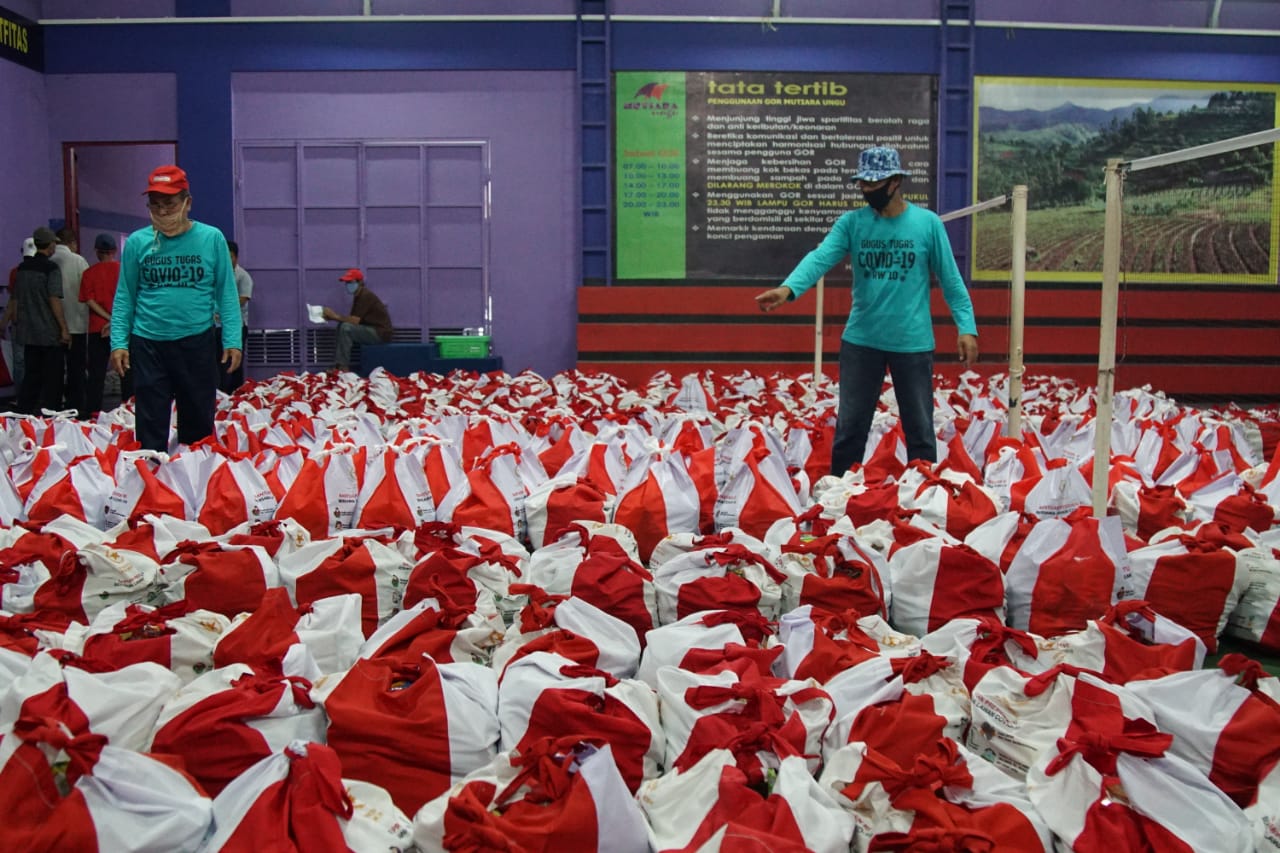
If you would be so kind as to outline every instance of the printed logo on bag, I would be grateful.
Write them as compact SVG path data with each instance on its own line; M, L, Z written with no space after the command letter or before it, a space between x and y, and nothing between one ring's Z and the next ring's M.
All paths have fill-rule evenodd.
M1016 717L1011 717L1007 711L987 696L980 694L974 694L971 700L974 706L979 707L999 724L1008 729L1016 729L1020 726ZM984 724L984 730L990 724Z

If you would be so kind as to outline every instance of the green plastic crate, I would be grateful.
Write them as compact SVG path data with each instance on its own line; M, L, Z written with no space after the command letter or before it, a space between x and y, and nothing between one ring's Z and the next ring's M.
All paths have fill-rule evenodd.
M456 358L481 358L489 356L491 336L437 336L435 340L437 344L440 357L445 359Z

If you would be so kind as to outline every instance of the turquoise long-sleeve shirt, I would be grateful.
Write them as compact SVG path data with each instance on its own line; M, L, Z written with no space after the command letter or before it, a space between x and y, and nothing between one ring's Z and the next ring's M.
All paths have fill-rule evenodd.
M130 335L158 341L176 340L203 332L212 327L215 311L226 317L239 317L240 307L231 259L225 238L220 229L194 221L191 228L177 237L166 237L149 225L130 234L122 251L120 276L112 309L111 349L128 349ZM242 349L240 323L222 323L222 348Z
M935 348L929 291L931 273L938 278L944 297L960 334L977 334L973 308L940 218L933 212L908 203L905 210L896 217L879 216L868 206L841 215L820 245L806 255L783 283L798 298L847 255L851 258L853 274L851 311L841 339L850 343L892 352L928 352Z

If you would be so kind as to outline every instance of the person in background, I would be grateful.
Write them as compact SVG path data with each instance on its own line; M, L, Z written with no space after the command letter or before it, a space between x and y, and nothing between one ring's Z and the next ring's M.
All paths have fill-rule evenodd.
M71 341L66 357L66 382L63 395L65 408L75 411L80 418L88 416L85 396L87 388L87 351L88 309L78 298L83 273L89 266L86 260L78 254L78 244L75 231L67 227L57 231L58 245L51 259L58 265L62 278L63 300L63 311Z
M781 285L755 296L758 307L766 313L801 295L846 256L853 261L853 304L842 336L839 360L839 404L832 453L832 473L839 477L854 464L861 464L887 367L891 375L910 460L937 461L937 439L933 422L933 360L934 340L930 302L930 275L936 276L957 327L959 360L968 368L978 360L978 339L972 304L940 218L931 211L908 203L901 194L903 178L910 174L902 168L897 149L876 146L862 151L854 180L867 205L841 215L820 245L806 255Z
M339 279L353 299L349 315L341 315L328 307L323 308L324 319L338 322L335 368L343 372L350 369L353 343L391 342L393 330L387 307L366 284L363 273L359 269L351 268Z
M145 193L152 224L129 234L122 252L120 277L111 314L111 367L122 376L133 368L136 418L135 435L143 448L164 452L169 450L170 405L177 404L177 442L189 445L213 434L218 371L207 355L215 345L213 315L234 317L239 310L230 255L223 233L215 227L189 219L192 201L187 173L173 164L153 169ZM241 326L232 322L222 325L221 344L227 372L235 371L241 364Z
M106 373L110 354L110 322L120 268L117 258L117 242L111 234L101 233L95 238L94 249L98 262L83 273L78 299L86 305L88 313L86 414L101 411ZM121 377L121 402L132 396L130 376Z
M24 371L24 350L20 328L16 322L17 303L15 297L15 284L19 266L15 266L9 271L8 286L8 300L4 313L0 317L0 333L8 329L11 351L11 358L8 366L13 385L15 389L20 387ZM37 250L34 239L28 236L22 243L22 255L24 259L34 256Z
M32 233L37 252L19 265L15 279L16 317L24 344L25 370L18 394L17 407L20 412L39 415L43 410L55 410L61 401L66 349L70 343L70 337L63 314L61 272L52 259L57 241L56 235L48 227L39 227Z
M227 244L230 252L241 313L241 340L247 342L249 307L254 285L252 277L239 263L238 242L229 240ZM220 385L222 391L231 394L244 383L244 366L243 361L236 371L222 375Z

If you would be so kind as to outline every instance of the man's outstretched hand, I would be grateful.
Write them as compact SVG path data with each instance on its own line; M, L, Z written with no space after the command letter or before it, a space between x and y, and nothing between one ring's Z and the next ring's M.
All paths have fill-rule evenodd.
M791 290L784 286L779 286L763 292L755 297L755 301L762 312L768 312L786 303L791 297Z

